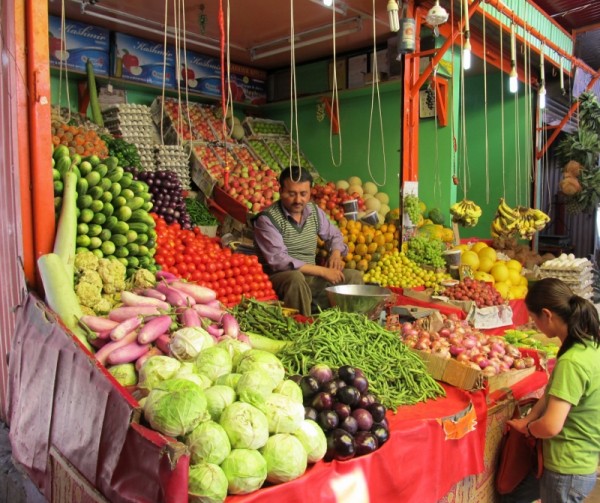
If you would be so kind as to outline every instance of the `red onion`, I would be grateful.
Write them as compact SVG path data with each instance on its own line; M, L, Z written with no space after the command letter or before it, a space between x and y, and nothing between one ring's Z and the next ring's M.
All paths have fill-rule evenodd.
M521 370L525 368L526 368L526 366L525 362L522 358L518 358L514 360L513 367L514 369Z
M469 358L466 354L462 353L460 354L459 354L455 357L457 361L463 363L470 362Z
M485 358L481 358L477 363L481 369L484 369L490 365L490 361L489 360Z
M461 346L453 345L451 345L449 350L452 355L455 356L456 356L464 352L465 350L465 348Z
M504 355L502 358L503 363L504 362L510 367L512 366L514 362L514 358L508 355Z
M491 349L500 355L504 355L505 353L505 348L503 344L495 341L494 343L493 341L490 347Z
M534 367L535 365L535 359L532 357L529 356L524 358L523 359L526 368Z
M475 347L477 342L474 338L469 336L464 338L462 343L465 348L470 349Z
M443 328L438 332L439 336L447 338L450 334L451 333L449 329L447 328Z

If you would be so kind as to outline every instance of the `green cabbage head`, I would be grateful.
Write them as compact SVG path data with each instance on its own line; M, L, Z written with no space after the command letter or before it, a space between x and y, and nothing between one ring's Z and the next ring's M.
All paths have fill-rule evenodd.
M212 421L206 421L201 423L186 436L184 440L190 452L192 464L204 462L220 465L229 454L231 450L230 442L226 432L219 424Z
M188 493L188 503L221 503L227 498L228 481L226 475L218 465L209 463L198 463L190 466L189 470Z
M290 481L299 477L304 474L307 466L307 456L306 451L301 442L294 436L290 434L277 434L270 437L266 444L261 450L261 452L267 464L267 480L272 483L276 484Z
M257 450L251 449L233 449L230 454L222 463L221 467L227 478L228 482L228 492L231 494L247 494L259 489L263 484L267 476L267 464L264 458Z

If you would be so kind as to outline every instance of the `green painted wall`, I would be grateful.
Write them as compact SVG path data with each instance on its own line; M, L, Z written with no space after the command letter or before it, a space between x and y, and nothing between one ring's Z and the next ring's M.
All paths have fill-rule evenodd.
M459 141L458 172L461 184L458 188L457 198L463 198L463 183L467 181L467 198L476 202L484 211L477 226L469 229L461 228L461 237L489 237L491 224L500 197L505 197L510 206L528 205L531 182L529 172L533 156L531 140L533 136L531 120L522 84L518 96L507 92L508 79L498 71L488 71L487 80L482 74L465 79L466 135L467 142L466 155L462 144L461 127L457 137ZM485 81L487 81L487 142L486 131ZM501 85L505 89L502 101ZM502 111L504 111L504 126L502 126ZM488 153L486 162L486 149Z

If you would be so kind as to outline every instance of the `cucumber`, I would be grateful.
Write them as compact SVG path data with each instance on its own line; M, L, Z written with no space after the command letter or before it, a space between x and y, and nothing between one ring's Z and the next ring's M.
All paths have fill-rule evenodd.
M80 235L84 235L88 234L89 230L89 227L87 223L79 223L77 226L77 234Z
M111 231L108 229L102 229L98 237L104 242L110 240L112 235Z
M128 256L127 258L128 262L128 266L134 269L140 268L139 267L139 259L135 256Z
M121 247L126 245L128 241L126 236L121 234L112 234L111 240L115 245L117 247Z
M131 184L133 180L133 176L130 172L125 172L120 182L120 184L122 188L127 188Z
M111 187L113 182L108 178L104 177L106 178L102 178L99 184L99 185L103 190L104 191L108 191Z
M114 254L116 250L116 247L114 243L110 241L104 241L101 246L101 250L105 256Z
M88 249L90 245L91 240L89 239L91 238L86 235L78 235L76 239L76 245L83 248Z
M104 192L100 186L97 185L92 187L88 190L88 194L95 200L99 200L102 196Z
M93 168L92 164L88 161L82 161L79 165L79 169L81 173L82 176L85 176L91 172Z
M137 239L138 235L135 231L130 229L125 235L126 235L128 243L133 243Z
M139 233L138 232L138 236L135 242L139 245L143 245L148 243L149 239L147 234Z
M61 176L69 170L72 164L71 159L69 156L63 156L58 159L56 163L55 168L60 172Z
M127 200L130 200L134 198L135 196L134 192L130 189L128 188L124 188L121 192L121 194L119 194Z
M129 226L127 222L121 221L111 229L112 233L125 235L128 231L129 230Z
M114 255L119 258L124 258L128 256L129 255L129 251L126 247L122 246L116 249Z
M131 242L126 245L126 247L129 251L129 255L138 255L140 252L140 246L133 242Z
M104 256L104 255L99 247L95 249L91 250L93 254L99 258L103 258Z
M92 187L96 186L100 181L102 177L97 171L93 171L89 173L88 173L85 177L88 182L89 186Z
M127 202L127 206L132 210L136 210L142 207L143 204L145 204L143 199L140 197L135 196Z
M77 207L81 209L86 209L90 207L93 201L93 199L91 195L87 194L77 198Z
M145 202L150 202L152 198L152 194L149 192L144 192L140 194L141 195L139 196L143 198Z
M153 238L149 238L147 242L146 243L142 243L144 244L150 249L154 248L156 244L155 240Z
M96 214L102 211L104 206L104 202L103 204L102 201L98 200L94 200L89 207L92 211Z
M146 256L140 256L139 259L139 267L146 268L151 264L151 260L150 257Z
M81 155L76 153L72 155L71 156L72 165L79 166L79 165L82 161Z
M90 239L90 243L89 248L92 250L99 248L102 244L102 242L99 237L91 237Z
M61 158L67 156L69 156L70 152L68 147L65 145L60 144L56 147L53 152L52 156L55 161L57 161ZM70 160L69 163L70 165Z
M116 259L120 262L126 267L128 266L128 263L127 258L121 257L123 258L118 258Z
M126 205L127 201L123 196L118 196L114 198L112 202L115 207L121 207L125 205Z
M110 202L106 202L105 204L104 202L104 206L103 210L102 210L106 217L111 217L114 212L114 207Z
M119 159L114 156L110 156L105 159L104 158L104 162L107 166L109 170L117 168L119 163Z
M144 192L147 192L147 187L144 187L144 186L143 182L137 180L132 182L129 188L130 189L132 190L135 195L138 195Z
M138 255L143 256L149 256L154 254L149 252L151 251L144 245L139 245L138 250Z
M61 180L61 175L59 171L57 169L53 168L52 170L53 174L53 181L56 181Z
M153 203L149 201L148 201L144 203L141 208L146 211L149 212L153 207Z
M115 215L122 221L127 221L131 218L133 213L131 209L127 206L121 206L115 211Z
M113 197L112 193L108 190L105 190L103 194L100 199L105 203L109 203L112 201Z
M151 228L155 228L155 223L151 216L148 213L148 212L142 209L137 209L132 212L131 217L132 222L140 222L145 223Z
M102 164L98 164L95 168L95 171L99 174L101 178L106 176L106 175L108 171L108 167L104 163L100 163Z
M110 189L109 189L114 198L120 195L122 189L120 184L115 182L114 181L111 185Z
M90 237L95 237L100 235L103 229L102 226L94 223L93 222L90 226L89 224L89 229L87 235Z
M98 156L96 155L92 155L88 157L83 160L86 160L94 167L100 164L100 160Z
M122 178L124 174L124 169L119 166L115 167L117 168L109 169L107 175L111 180L113 182L119 182Z
M105 221L104 227L110 229L108 230L114 231L114 227L119 223L119 221L116 216L112 215L114 216L107 216L106 223Z
M88 223L92 221L94 214L95 213L88 208L83 208L85 209L82 209L79 217L79 221L83 223ZM86 197L88 196L83 196Z
M133 230L139 234L144 234L148 232L148 227L145 223L139 222L131 222L129 225L129 229Z
M62 195L64 189L64 185L62 181L60 180L58 180L56 181L53 182L54 189L53 187L54 193L56 195Z
M102 213L96 213L93 218L92 221L94 223L100 225L104 224L106 220L106 216Z
M78 182L77 183L77 192L79 196L83 196L86 195L89 186L87 180L84 178L79 178Z

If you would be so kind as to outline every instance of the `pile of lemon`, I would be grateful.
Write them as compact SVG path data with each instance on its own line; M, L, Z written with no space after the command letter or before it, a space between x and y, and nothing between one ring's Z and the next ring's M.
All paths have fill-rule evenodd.
M437 292L442 290L441 282L450 278L448 274L422 268L400 251L396 250L386 255L377 263L373 265L364 276L364 281L376 283L385 287L391 286L392 287L411 288L423 286L427 288L431 288Z
M468 265L474 273L474 278L483 281L492 283L497 291L501 294L503 298L508 300L515 299L522 299L526 296L528 281L522 274L522 265L519 261L512 259L507 261L498 259L496 250L485 243L480 241L469 245L462 244L455 247L462 250L461 257L461 265Z

